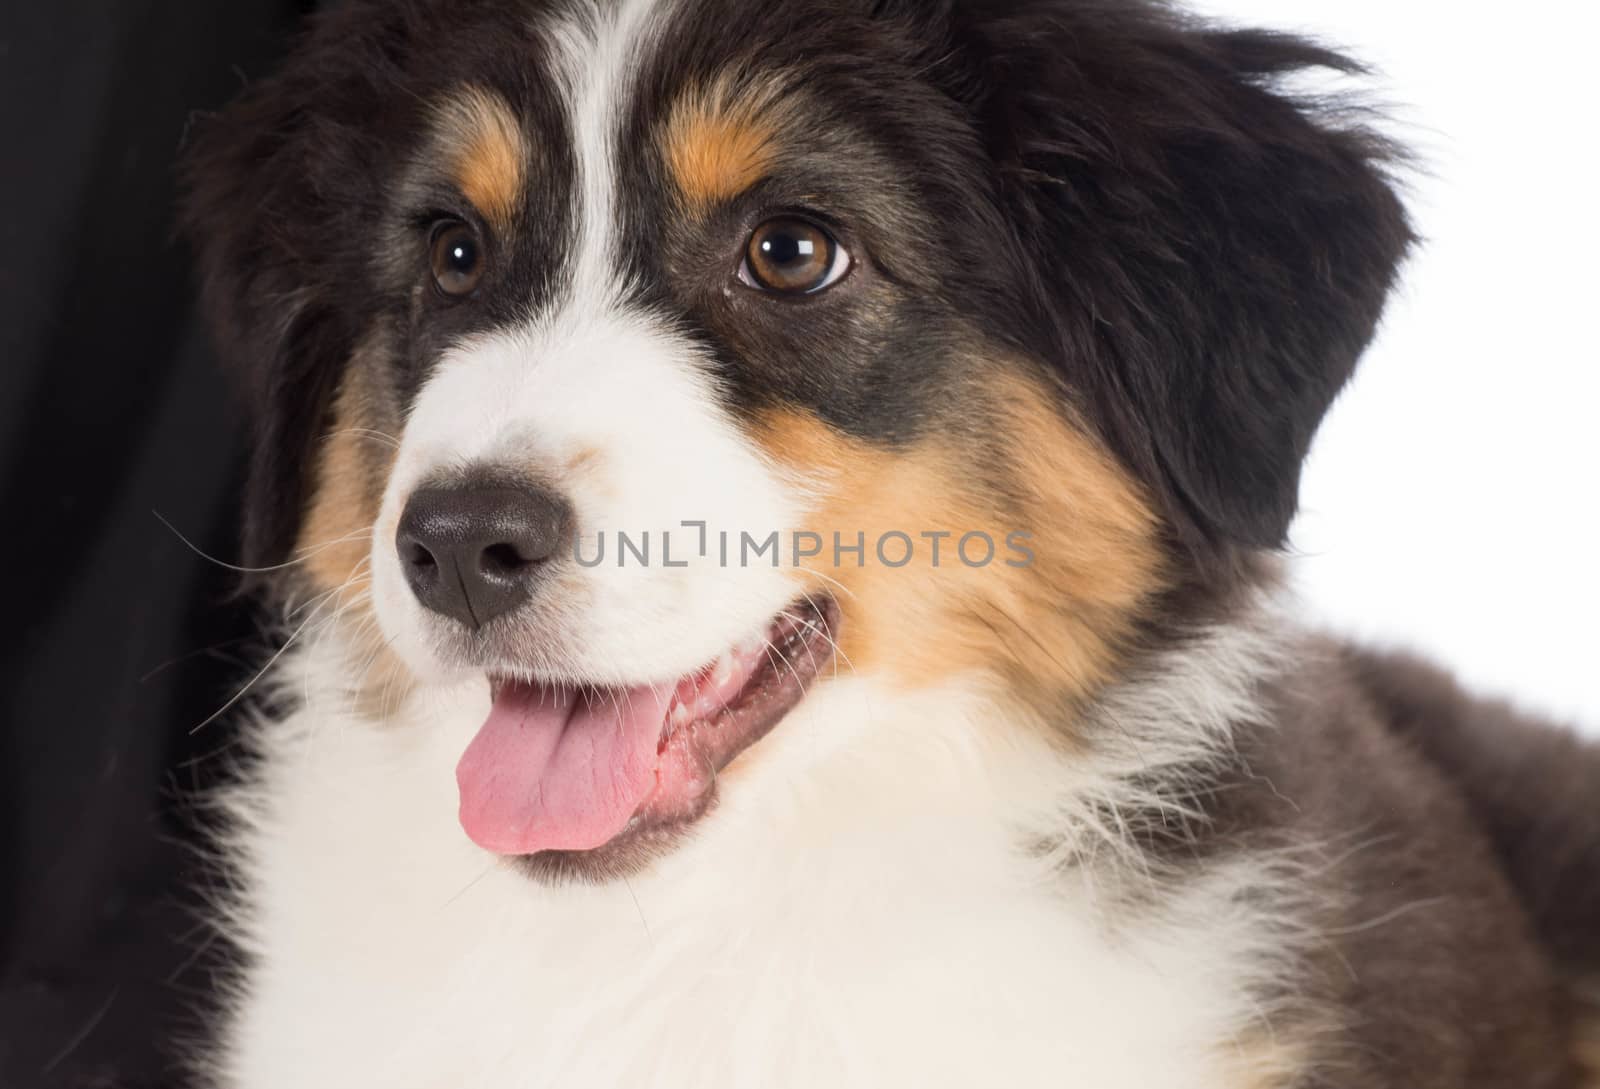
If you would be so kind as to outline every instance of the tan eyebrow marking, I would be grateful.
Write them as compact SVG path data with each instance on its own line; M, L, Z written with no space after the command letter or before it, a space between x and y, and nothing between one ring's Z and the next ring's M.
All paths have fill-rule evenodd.
M526 138L510 106L499 94L470 85L453 96L440 108L438 126L451 159L451 174L462 193L487 219L504 230L513 222L525 187L525 174L530 152Z
M702 212L715 204L740 195L767 175L776 157L779 119L773 112L776 85L736 89L731 80L724 78L703 89L691 90L677 100L666 123L663 140L664 156L670 173L682 199L691 210Z

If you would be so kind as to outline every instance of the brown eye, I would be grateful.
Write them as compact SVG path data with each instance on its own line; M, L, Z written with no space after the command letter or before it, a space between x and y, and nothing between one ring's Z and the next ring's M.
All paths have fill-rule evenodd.
M744 260L739 277L750 286L778 294L801 295L818 292L837 282L850 268L849 256L832 236L820 226L802 219L787 217L768 220L757 227L747 243Z
M458 298L470 295L480 283L483 270L482 248L476 234L468 224L452 220L440 225L433 235L430 258L432 273L437 286L445 295Z

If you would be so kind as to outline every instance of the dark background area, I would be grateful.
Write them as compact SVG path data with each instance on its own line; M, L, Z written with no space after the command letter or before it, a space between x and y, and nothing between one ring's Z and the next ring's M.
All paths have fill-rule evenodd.
M0 646L0 1087L164 1087L182 1083L173 1039L213 1007L217 949L196 914L209 875L196 857L196 791L217 777L233 733L225 719L190 733L246 679L263 646L251 608L232 597L234 575L199 558L156 518L157 511L206 553L233 560L243 418L198 318L187 252L175 239L176 160L190 116L219 106L271 67L310 0L18 0L0 12L0 478L4 552Z

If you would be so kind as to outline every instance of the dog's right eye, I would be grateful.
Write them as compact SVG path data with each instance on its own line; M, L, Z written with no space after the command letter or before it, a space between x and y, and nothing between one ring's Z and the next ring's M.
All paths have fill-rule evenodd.
M484 262L481 244L475 231L465 222L454 220L440 223L434 230L430 247L430 264L436 287L447 296L460 299L474 292L482 278Z

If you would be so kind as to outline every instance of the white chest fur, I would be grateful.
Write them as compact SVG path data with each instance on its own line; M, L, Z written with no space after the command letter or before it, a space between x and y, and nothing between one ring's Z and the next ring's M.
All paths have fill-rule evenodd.
M1016 824L999 795L1029 798L1047 776L1038 753L984 750L965 740L973 712L957 697L902 699L852 680L825 686L784 724L752 771L736 764L721 806L659 870L600 887L545 888L470 844L456 824L453 765L487 705L480 693L421 695L383 723L324 709L266 724L262 775L234 804L247 823L236 846L249 888L234 930L255 957L219 1058L223 1083L240 1089L609 1087L1050 1085L1103 1089L1197 1089L1226 1085L1234 1039L1260 1026L1246 992L1271 958L1239 894L1253 877L1244 863L1205 876L1162 912L1119 916L1087 879L1055 873L1017 851ZM806 748L807 717L868 713L874 741L823 759Z

